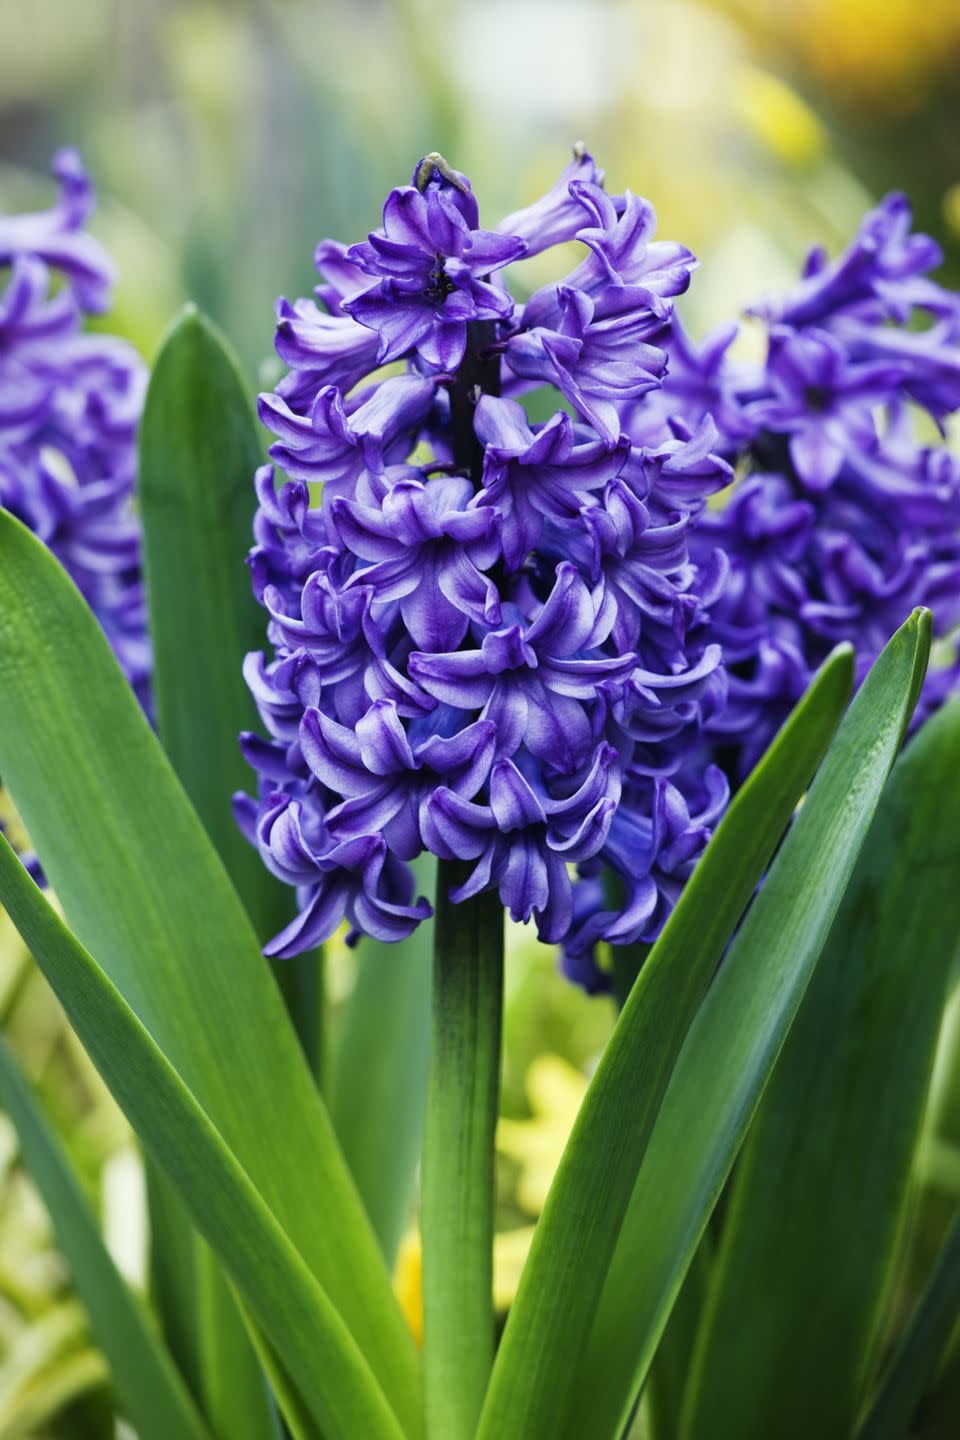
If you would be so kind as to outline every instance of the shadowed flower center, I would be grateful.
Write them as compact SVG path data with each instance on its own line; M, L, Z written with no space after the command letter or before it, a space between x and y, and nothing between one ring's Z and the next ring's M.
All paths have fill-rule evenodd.
M442 305L450 294L457 288L446 272L446 257L437 251L435 268L429 274L429 283L423 293L427 300L438 305Z
M824 413L830 408L831 398L830 392L825 386L813 384L806 387L804 394L804 399L807 410L814 413Z

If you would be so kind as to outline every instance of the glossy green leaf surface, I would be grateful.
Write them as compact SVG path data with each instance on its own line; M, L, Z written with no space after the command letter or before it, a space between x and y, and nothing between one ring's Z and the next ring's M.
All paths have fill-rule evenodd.
M949 973L960 939L960 840L956 821L960 800L960 702L951 702L923 726L894 769L851 882L748 1137L734 1185L708 1304L699 1334L683 1431L688 1440L708 1440L720 1429L745 1437L767 1435L772 1423L783 1440L816 1435L824 1440L847 1440L861 1406L882 1297L889 1281L929 1084Z
M676 1440L679 1435L686 1389L698 1329L708 1293L713 1261L710 1231L702 1237L678 1293L654 1357L644 1390L647 1419L652 1440Z
M893 638L862 685L687 1037L630 1202L589 1340L579 1361L575 1400L562 1433L571 1440L587 1431L601 1440L619 1435L640 1391L675 1298L802 999L899 748L929 654L930 614L917 611ZM806 724L797 710L776 743L790 743L790 727Z
M246 914L212 846L121 674L103 636L74 586L47 550L9 514L0 514L0 767L69 921L216 1126L350 1327L406 1428L416 1432L420 1417L419 1363L413 1341L393 1296L390 1280L323 1107Z
M241 671L245 653L264 644L264 616L252 595L244 556L249 546L254 506L253 474L260 458L257 430L242 381L223 339L192 305L187 307L167 334L154 364L140 429L139 495L154 663L153 693L158 731L164 748L228 871L260 938L266 940L288 921L292 896L268 871L233 821L231 795L251 780L236 740L240 732L256 725L256 711ZM200 1246L184 1285L161 1284L161 1316L175 1346L182 1349L193 1337L199 1352L188 1368L201 1374L205 1408L216 1433L232 1440L269 1440L272 1427L260 1366L229 1291L208 1251ZM152 1273L182 1273L191 1240L182 1209L160 1197L160 1223L151 1229Z
M280 1411L275 1415L276 1425L273 1440L323 1440L321 1433L306 1403L270 1345L252 1320L248 1320L250 1332L264 1372L270 1383L273 1396L280 1397Z
M507 1433L523 1434L526 1440L555 1438L567 1414L580 1360L621 1225L676 1058L724 948L833 733L848 698L852 679L852 655L844 648L831 657L765 758L730 807L633 987L588 1090L541 1217L496 1360L479 1432L483 1440L495 1440ZM602 1435L603 1431L581 1428L580 1434Z
M142 1440L209 1440L209 1435L176 1368L106 1248L98 1226L61 1145L6 1043L0 1038L0 1104L18 1131L23 1159L51 1217L59 1246L67 1261L76 1292L87 1309L94 1335L110 1366L113 1382L127 1417L134 1424Z
M5 839L0 839L0 899L50 982L87 1051L148 1150L179 1188L196 1224L228 1272L253 1317L278 1353L326 1440L401 1440L404 1433L354 1339L244 1170L184 1082L96 962L68 930L26 872Z
M245 557L251 544L255 497L252 477L261 460L258 432L242 380L220 334L190 305L173 324L157 355L147 394L140 434L139 500L144 532L144 555L154 659L153 691L157 726L163 746L228 871L258 934L266 940L290 919L290 891L268 872L233 820L230 798L237 789L249 789L253 777L236 743L240 731L258 726L256 709L240 670L245 654L265 646L265 613L253 598Z
M147 1158L145 1165L147 1211L149 1219L148 1284L150 1299L168 1349L195 1399L204 1404L203 1359L197 1284L197 1253L200 1242L181 1198L167 1176Z

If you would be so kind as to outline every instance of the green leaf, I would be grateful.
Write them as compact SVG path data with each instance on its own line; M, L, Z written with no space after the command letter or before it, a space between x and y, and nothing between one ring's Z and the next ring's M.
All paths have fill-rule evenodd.
M157 355L146 398L140 433L139 499L144 531L144 555L154 659L153 691L158 730L166 752L229 873L259 936L265 941L290 919L289 890L270 874L234 822L230 800L237 789L249 789L252 777L237 744L240 732L258 725L257 712L240 670L245 654L265 646L265 614L253 597L245 557L251 545L255 497L252 478L261 460L259 438L243 382L221 335L189 304L171 327Z
M212 1430L223 1440L274 1440L275 1428L271 1397L257 1353L228 1281L213 1252L198 1236L196 1277L203 1381L203 1405Z
M254 599L245 558L251 544L255 507L254 472L262 460L258 430L235 358L222 334L191 304L186 306L167 334L154 364L140 429L139 498L144 530L144 554L154 661L153 686L158 729L164 748L228 871L262 942L285 926L292 913L292 892L269 873L234 821L230 799L238 789L250 789L253 778L236 741L241 731L258 727L257 711L241 671L245 655L265 646L266 614ZM313 1071L318 1074L321 1014L318 955L311 953L277 964L274 971Z
M194 1398L202 1405L204 1396L202 1347L197 1299L197 1261L198 1239L180 1196L165 1174L148 1160L145 1164L147 1203L149 1222L148 1273L149 1294L167 1346Z
M960 702L951 702L924 726L895 767L851 882L744 1147L695 1353L683 1431L690 1440L707 1440L718 1432L747 1436L775 1433L783 1440L846 1440L861 1406L878 1325L880 1301L890 1280L929 1083L950 968L960 937L960 836L956 827L960 796Z
M599 1440L618 1435L638 1395L683 1278L735 1158L803 996L904 733L919 674L923 673L929 647L929 614L917 611L893 638L862 685L759 894L722 965L684 1045L627 1212L591 1334L579 1362L575 1398L563 1434L569 1440L588 1432ZM806 725L802 712L796 712L787 726Z
M218 1256L257 1323L274 1348L327 1440L402 1440L404 1433L353 1337L236 1158L184 1082L96 962L60 920L4 839L0 839L0 898L43 971L90 1056L146 1147L180 1189L196 1224Z
M916 1308L863 1423L857 1432L857 1440L907 1440L911 1420L942 1357L960 1314L960 1220L958 1216L939 1256L929 1283ZM955 1409L944 1413L944 1434L950 1433L958 1415Z
M270 1382L273 1394L279 1398L284 1420L278 1420L278 1431L272 1440L284 1440L284 1425L292 1440L324 1440L302 1397L276 1354L252 1321L248 1319L251 1334L264 1371Z
M360 944L355 986L347 1004L333 1072L330 1103L335 1129L387 1262L391 1269L410 1215L423 1137L429 1055L433 920L422 923L408 940L388 945L365 938ZM426 854L413 863L418 894L434 895L436 861Z
M635 1181L677 1055L724 948L834 730L850 692L853 656L847 647L832 656L758 768L732 803L631 991L588 1090L541 1217L497 1357L478 1433L485 1440L513 1432L529 1440L556 1436L568 1408L580 1358ZM603 1435L589 1424L576 1433Z
M271 875L233 820L231 796L251 781L236 738L257 723L256 709L242 675L243 656L264 643L264 614L253 598L244 557L250 545L255 500L252 477L260 459L259 437L241 377L221 335L190 304L175 322L159 350L149 385L140 432L139 494L154 662L153 693L159 737L229 874L262 941L277 933L290 918L292 894ZM201 1391L214 1431L228 1440L269 1440L272 1424L259 1364L228 1287L203 1246L184 1275L191 1239L182 1207L161 1197L161 1223L151 1231L151 1273L179 1277L180 1285L162 1279L160 1311L173 1346L183 1351L192 1339L199 1351L187 1359L188 1374L202 1376ZM316 973L316 958L308 955L296 964ZM316 993L308 997L310 1019L317 1021Z
M708 1292L713 1258L710 1233L706 1232L697 1248L680 1289L657 1349L644 1390L650 1433L654 1440L676 1440L679 1435L685 1391L698 1328Z
M93 1333L108 1362L124 1412L137 1429L142 1440L209 1440L208 1434L175 1367L107 1251L96 1222L61 1145L5 1042L0 1038L0 1103L18 1132L24 1162L37 1187L52 1220L58 1245L69 1265L75 1288L89 1315Z
M420 1423L419 1358L324 1109L240 900L120 672L99 627L68 577L43 545L7 513L0 513L0 768L71 924L192 1091L346 1321L405 1427L415 1433Z

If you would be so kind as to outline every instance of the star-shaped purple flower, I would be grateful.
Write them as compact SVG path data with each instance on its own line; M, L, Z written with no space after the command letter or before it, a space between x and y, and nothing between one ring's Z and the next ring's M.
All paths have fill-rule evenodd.
M507 291L489 283L489 275L525 255L528 242L516 236L478 229L478 207L465 177L428 157L416 168L413 185L395 188L384 203L382 230L372 232L366 241L350 247L347 257L376 282L342 303L342 309L362 325L379 333L378 363L384 364L414 350L430 365L447 372L456 368L464 357L468 321L503 321L511 316L514 305Z

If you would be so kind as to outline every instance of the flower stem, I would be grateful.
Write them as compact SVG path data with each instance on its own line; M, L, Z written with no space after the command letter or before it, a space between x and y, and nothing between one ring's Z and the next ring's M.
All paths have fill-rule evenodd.
M500 395L500 357L491 348L496 337L495 325L489 321L474 321L467 326L467 348L451 391L451 428L455 463L479 486L482 478L484 451L474 432L474 410L481 394Z
M421 1218L423 1262L424 1352L428 1440L473 1440L493 1362L494 1336L492 1277L495 1184L494 1155L499 1093L503 971L503 907L496 892L485 892L456 906L448 900L449 890L462 882L471 867L457 861L441 861L438 873L434 959L432 1044L423 1163Z

